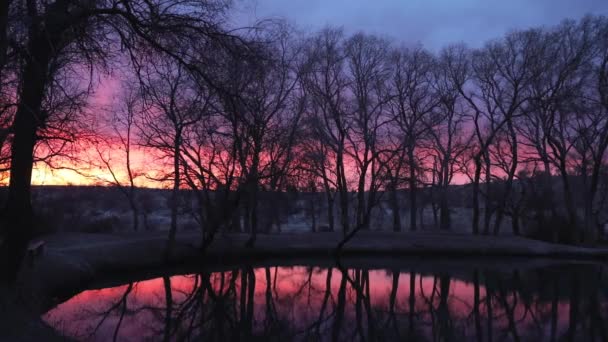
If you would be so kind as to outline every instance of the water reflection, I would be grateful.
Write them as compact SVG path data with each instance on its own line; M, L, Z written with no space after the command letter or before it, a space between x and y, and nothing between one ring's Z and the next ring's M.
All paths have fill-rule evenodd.
M606 280L601 266L562 267L521 272L517 271L505 273L476 270L453 274L448 273L422 274L411 271L355 269L344 270L313 267L247 267L216 273L166 277L98 290L84 291L45 314L44 320L66 336L80 340L120 341L159 340L203 340L218 341L235 340L374 341L378 340L479 341L582 341L607 340L606 321Z

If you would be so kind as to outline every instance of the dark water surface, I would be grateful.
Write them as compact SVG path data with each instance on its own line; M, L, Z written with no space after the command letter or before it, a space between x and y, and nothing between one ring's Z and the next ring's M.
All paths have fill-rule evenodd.
M608 337L608 278L602 265L568 265L537 268L480 269L426 272L398 269L347 269L303 266L287 267L242 267L220 272L171 276L82 292L44 314L43 319L60 333L73 339L85 341L188 341L192 340L217 341L251 340L268 341L333 341L606 341Z

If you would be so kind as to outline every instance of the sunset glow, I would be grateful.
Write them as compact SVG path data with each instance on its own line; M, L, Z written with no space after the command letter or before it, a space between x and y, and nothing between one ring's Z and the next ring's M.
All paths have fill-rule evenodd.
M608 341L608 70L608 0L341 0L0 0L0 341L286 341L436 341Z

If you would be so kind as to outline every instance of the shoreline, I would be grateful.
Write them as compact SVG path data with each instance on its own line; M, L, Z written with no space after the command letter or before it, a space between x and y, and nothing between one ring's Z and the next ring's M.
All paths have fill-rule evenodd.
M193 270L243 264L288 264L298 260L304 263L308 260L335 261L335 248L342 235L338 233L260 234L253 248L244 247L249 235L243 234L219 234L203 256L199 251L200 234L196 232L179 232L172 260L168 265L163 259L166 237L161 233L120 234L57 234L41 237L45 242L45 251L33 261L33 265L25 265L21 279L24 288L36 293L38 298L61 298L105 279L122 278L138 274L156 274L173 270ZM480 262L490 268L505 262L514 263L528 262L532 259L550 261L550 263L579 262L600 263L608 259L608 248L588 248L554 244L518 237L473 236L462 234L427 232L403 233L361 231L345 246L340 258L344 260L384 258L408 264L408 260L417 260L415 264L426 263L465 263L473 265Z
M169 275L219 271L246 265L257 267L288 266L337 267L334 250L342 235L338 233L260 234L254 248L244 247L249 235L243 234L226 234L218 235L205 254L201 255L199 249L200 234L196 232L178 232L174 255L169 265L162 259L167 236L164 232L130 234L57 234L41 237L45 242L44 252L31 263L26 262L20 275L18 287L21 293L22 309L30 312L31 322L23 322L25 331L33 327L44 336L50 333L40 318L41 314L84 290L116 286L127 282L144 280ZM346 246L340 260L343 267L358 267L370 269L408 270L423 274L439 270L464 274L473 269L485 269L501 272L509 272L515 269L532 269L562 265L604 264L608 257L608 248L587 248L554 244L517 237L474 236L463 234L436 232L403 233L363 231L358 233Z

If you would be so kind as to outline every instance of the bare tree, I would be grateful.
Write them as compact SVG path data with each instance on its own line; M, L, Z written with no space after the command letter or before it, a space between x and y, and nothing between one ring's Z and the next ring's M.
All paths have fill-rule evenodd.
M385 152L384 135L389 131L385 128L391 119L386 110L389 98L389 94L387 81L390 75L388 56L390 51L388 42L376 37L357 34L347 40L345 46L346 61L349 72L349 89L353 95L352 99L351 128L347 135L347 144L346 153L354 160L358 176L357 185L356 229L369 229L372 210L378 201L379 180L381 173L384 169L381 164L389 161L379 159L381 153Z
M598 106L600 78L594 78L601 75L601 55L598 55L597 36L601 31L601 19L584 18L579 24L567 21L555 29L546 33L538 44L542 49L543 60L535 66L537 70L530 88L532 95L528 113L520 126L519 132L526 145L534 148L537 160L544 166L546 193L549 199L554 198L551 177L554 168L559 175L562 183L563 205L568 217L568 222L574 232L581 222L578 217L575 191L572 177L578 168L583 179L585 207L589 209L594 197L591 185L586 179L592 164L596 164L599 170L604 149L600 132L603 130L602 109ZM562 205L550 205L554 218ZM586 210L584 226L589 230L588 221L590 210ZM595 64L596 73L592 72ZM547 65L548 60L554 61ZM579 238L572 236L575 241Z
M82 148L83 150L94 149L94 155L87 162L89 171L83 167L73 170L86 178L93 178L105 185L114 186L127 201L131 210L133 231L138 231L140 225L139 220L140 213L137 195L136 179L143 176L133 160L134 148L138 146L135 139L137 121L140 111L140 100L139 93L123 85L124 94L121 99L121 103L108 110L102 108L98 110L107 111L108 117L105 117L100 125L89 129L97 132L91 132L86 135L88 141ZM101 176L98 171L106 171L110 177ZM79 157L81 165L83 160Z
M200 211L197 217L203 233L202 246L203 251L208 247L221 227L232 224L232 230L241 225L238 215L238 206L242 192L238 186L239 176L239 164L236 151L236 140L232 134L226 133L231 131L231 124L226 121L221 113L211 109L202 120L188 128L184 133L181 155L184 168L184 178L186 183L195 194Z
M391 97L390 110L403 134L404 146L406 153L408 172L408 185L410 209L410 230L415 231L417 227L417 189L419 185L424 161L419 158L417 152L421 146L422 139L426 139L430 127L434 126L435 117L434 112L439 103L433 88L433 70L435 62L434 57L428 52L419 47L411 50L405 49L398 49L393 56L393 72L391 81L393 93Z
M543 72L536 72L530 86L531 98L526 116L517 126L522 145L526 147L523 153L532 162L539 162L543 168L543 192L547 200L553 217L557 216L562 206L555 204L552 177L552 168L560 170L562 180L566 211L571 225L576 225L576 217L572 192L567 169L567 162L569 151L571 147L567 142L567 132L564 128L560 109L575 96L576 90L581 84L577 81L581 63L589 47L587 39L582 40L576 37L576 31L572 23L564 23L561 27L544 35L544 39L538 42L543 61L552 60L551 64L539 63L533 67L540 68ZM543 209L538 215L539 223L543 224L545 214ZM531 157L525 151L532 150ZM563 46L569 46L569 49L562 49Z
M12 58L10 58L8 29L9 31L9 11L11 7L12 0L7 0L0 5L0 75L2 79L0 82L0 175L0 179L3 179L10 168L10 128L14 113L14 107L11 100L10 89L13 88L7 80L11 78L9 76L10 72L6 66Z
M103 64L114 51L118 52L122 49L134 54L148 50L160 51L185 64L190 57L186 55L178 56L169 48L170 43L181 41L186 44L207 39L219 40L228 38L217 23L225 6L222 2L183 2L177 7L174 2L156 1L131 1L127 2L111 0L78 2L67 0L58 0L45 5L40 1L28 0L23 8L20 2L9 2L9 13L13 10L19 13L11 24L21 29L12 31L15 35L14 40L18 45L17 50L23 51L24 61L20 76L21 84L26 85L18 89L18 103L13 124L9 190L5 211L5 216L3 253L7 255L1 259L9 265L8 277L12 278L17 272L28 241L32 233L31 177L34 159L34 151L39 131L47 122L47 116L42 110L43 101L49 87L53 82L54 66L66 67L75 65L92 66Z
M335 200L335 191L337 188L337 177L331 156L330 148L320 139L323 135L318 127L319 123L314 116L308 116L304 118L303 124L308 128L304 134L302 143L298 146L302 151L302 158L299 163L299 168L303 169L305 177L309 178L315 189L317 182L323 190L326 202L328 229L335 232L334 206Z
M308 59L309 68L304 76L304 86L311 99L310 112L317 124L311 127L320 143L324 144L333 156L332 164L336 178L336 189L339 195L340 207L340 220L344 236L349 232L349 194L345 167L346 141L350 127L348 99L348 93L349 81L346 74L345 65L345 58L343 48L343 35L342 31L331 29L325 29L309 40L306 52ZM329 178L325 177L324 181Z
M291 161L291 148L301 109L293 107L292 96L297 85L299 77L294 64L298 50L289 44L290 34L283 26L276 30L272 30L261 36L253 38L256 54L255 58L234 58L229 62L226 87L239 96L220 96L227 120L231 123L240 170L241 185L245 190L245 220L246 230L252 234L246 245L252 246L256 241L259 226L258 205L259 190L261 181L268 178L271 188L276 189L279 181ZM285 145L281 146L277 145L277 140L284 139ZM262 153L269 153L269 158L264 158Z
M444 229L451 229L451 219L448 201L448 190L455 174L459 171L458 160L466 150L466 146L470 143L465 136L466 115L463 100L458 91L465 79L465 74L466 58L465 49L461 46L453 46L442 50L435 68L434 85L439 101L436 111L439 121L436 117L426 122L429 129L430 140L429 147L434 159L434 171L437 176L437 184L439 188L439 228Z
M510 135L514 134L514 118L522 115L524 106L529 97L527 87L532 77L531 72L531 66L537 56L534 42L539 39L540 33L537 29L528 31L511 33L502 40L489 43L483 49L473 52L470 67L470 82L460 82L459 92L466 100L472 113L477 149L474 156L475 174L473 180L473 234L479 234L479 224L480 210L479 201L481 172L485 169L485 189L486 199L484 215L484 235L489 233L493 205L488 197L492 180L492 163L489 151L497 135L502 129L507 129ZM510 195L513 179L518 163L518 152L515 138L511 147L512 158L509 171L507 175L506 188L502 201ZM496 221L495 233L497 233L502 218L500 213ZM467 84L470 90L466 90Z
M189 72L182 65L164 58L151 60L143 67L138 70L138 76L141 80L143 101L142 125L140 131L142 142L145 146L157 149L168 162L171 172L163 179L172 181L172 188L170 204L171 220L167 245L166 258L170 257L174 247L178 224L178 216L180 189L183 180L182 173L182 156L183 134L188 127L198 123L207 114L206 108L209 103L209 94L201 90Z
M9 11L11 7L12 0L6 0L0 7L0 70L3 70L8 58L9 36L8 38L9 18Z
M583 185L583 210L582 241L594 243L603 228L600 224L599 217L603 206L598 201L598 191L602 169L606 164L608 145L608 46L605 41L608 36L608 18L586 19L581 22L579 30L585 33L587 25L591 26L592 41L597 42L591 55L590 67L591 73L590 82L585 84L581 89L582 93L573 111L574 115L575 129L578 133L579 137L574 145Z
M388 191L389 201L393 217L392 221L393 231L398 232L402 230L400 205L399 196L399 190L409 177L406 173L408 170L406 166L406 150L403 145L403 140L400 130L389 123L389 132L384 147L395 152L391 153L386 153L379 155L385 168L382 175L385 191Z

